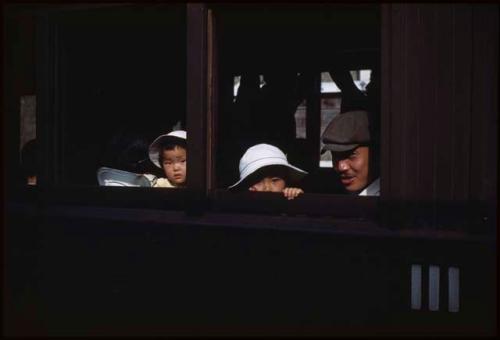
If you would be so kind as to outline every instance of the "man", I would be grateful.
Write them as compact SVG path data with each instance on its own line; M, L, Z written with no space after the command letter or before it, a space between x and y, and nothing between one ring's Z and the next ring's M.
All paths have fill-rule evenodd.
M373 132L370 129L370 121L368 112L359 110L357 111L350 111L337 115L329 124L326 128L322 136L322 140L324 144L323 151L330 151L332 155L333 167L335 171L339 174L342 185L348 193L363 196L380 196L380 188L378 156L378 144Z

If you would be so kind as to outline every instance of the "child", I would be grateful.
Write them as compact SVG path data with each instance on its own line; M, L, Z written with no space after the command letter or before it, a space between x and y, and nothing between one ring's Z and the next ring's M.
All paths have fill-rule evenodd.
M184 187L186 183L186 157L187 159L186 145L187 135L185 130L176 130L164 135L162 135L155 139L149 147L149 158L156 166L162 169L166 177L167 178L158 178L154 186L157 187Z
M244 190L264 192L282 192L289 201L304 192L301 188L287 186L291 183L295 183L305 176L307 172L289 164L285 155L281 150L274 146L267 144L259 144L249 148L242 157L239 164L240 180L233 185L228 189L237 190Z

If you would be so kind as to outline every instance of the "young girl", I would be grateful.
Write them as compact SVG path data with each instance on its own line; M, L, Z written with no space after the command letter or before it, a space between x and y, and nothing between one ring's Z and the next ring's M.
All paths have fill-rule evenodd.
M234 190L244 190L264 192L282 192L285 197L290 200L296 197L304 191L297 187L292 187L288 184L296 183L308 173L288 163L286 156L281 150L274 146L267 144L259 144L249 148L242 157L239 164L240 180L228 188Z
M163 170L166 178L158 178L154 186L157 187L184 187L186 183L186 170L187 154L186 147L187 135L185 130L176 130L164 135L162 135L155 139L149 148L149 158L155 165Z

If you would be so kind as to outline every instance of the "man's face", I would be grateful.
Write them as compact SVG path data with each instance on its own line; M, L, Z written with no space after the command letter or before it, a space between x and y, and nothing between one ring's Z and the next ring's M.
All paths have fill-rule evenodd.
M339 173L342 184L348 192L358 192L365 188L369 183L369 147L365 146L361 146L345 152L332 152L333 167L335 171Z
M285 189L286 185L285 181L282 178L278 177L264 177L263 179L253 185L249 188L249 191L268 192L281 192Z
M177 185L181 185L185 183L186 179L186 150L181 147L176 147L172 150L163 150L162 153L162 166L165 174L167 178L172 184Z

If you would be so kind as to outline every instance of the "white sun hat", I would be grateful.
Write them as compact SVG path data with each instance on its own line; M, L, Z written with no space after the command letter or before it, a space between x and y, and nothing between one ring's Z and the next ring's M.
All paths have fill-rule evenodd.
M160 149L162 145L168 142L178 143L185 146L187 139L187 134L185 130L176 130L167 134L161 135L154 140L149 147L149 158L157 167L161 168L159 161L159 155Z
M249 176L259 170L269 166L278 166L283 167L288 170L290 180L295 181L299 180L307 174L307 172L288 163L286 155L278 148L272 145L266 144L257 144L257 145L250 147L244 154L240 160L239 165L240 178L239 181L229 187L229 189L235 188L241 186Z

